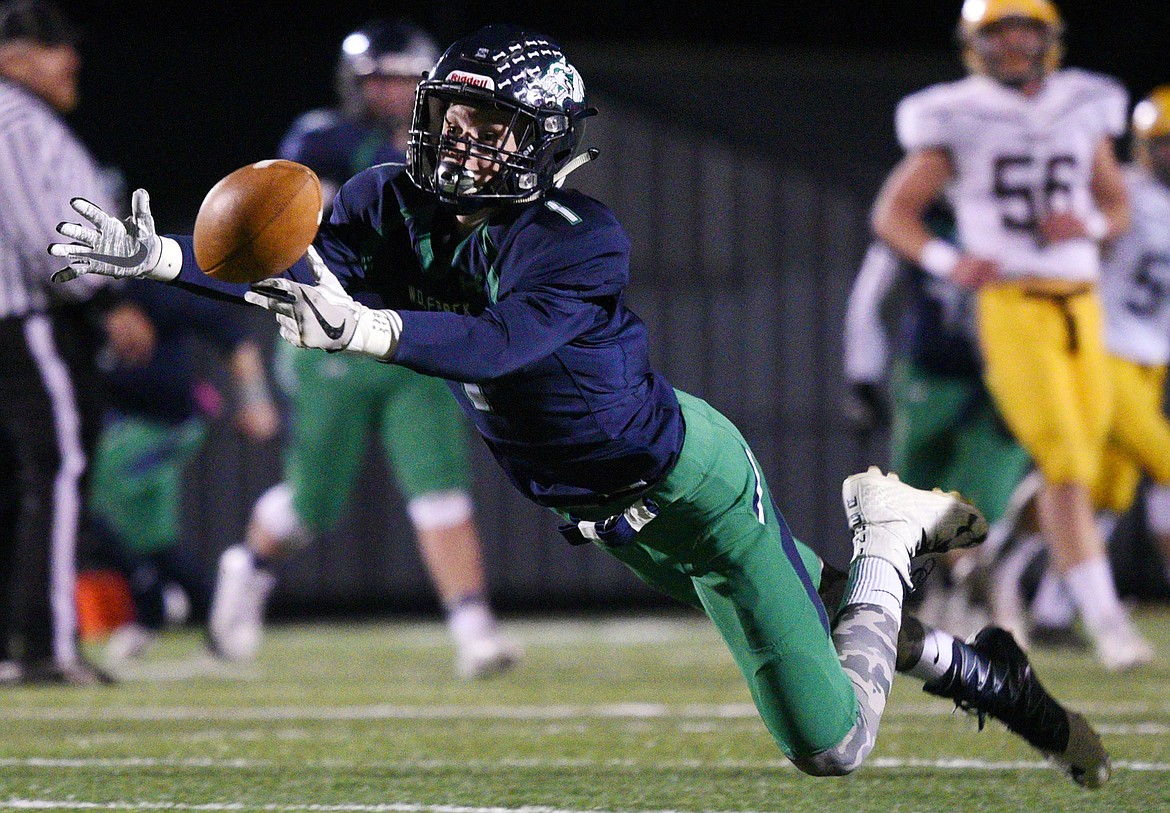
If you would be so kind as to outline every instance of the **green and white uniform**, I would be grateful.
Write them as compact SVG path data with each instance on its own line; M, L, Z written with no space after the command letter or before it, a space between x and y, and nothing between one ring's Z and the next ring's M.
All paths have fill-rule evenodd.
M286 451L285 472L298 518L313 532L327 531L336 524L354 487L372 433L377 435L401 493L408 502L423 495L451 491L469 491L471 483L467 425L444 381L357 355L309 353L282 342L278 349L278 379L289 398L292 411L289 443Z

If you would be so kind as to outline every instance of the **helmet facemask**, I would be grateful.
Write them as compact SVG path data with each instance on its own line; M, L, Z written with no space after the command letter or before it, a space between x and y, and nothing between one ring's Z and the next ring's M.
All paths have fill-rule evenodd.
M1165 186L1170 186L1170 135L1163 135L1150 140L1146 146L1146 151L1148 155L1148 167L1159 179Z
M1059 69L1063 56L1064 24L1059 11L1051 0L963 0L957 32L965 65L970 72L985 75L1007 86L1023 91L1035 86L1048 75ZM1037 34L1041 44L1036 46Z
M412 178L421 187L436 194L442 202L456 207L460 212L469 212L488 206L533 201L551 186L552 173L572 154L569 117L562 113L539 110L466 85L426 81L419 86L408 150L408 164Z
M1017 89L1041 80L1053 69L1051 54L1059 47L1057 34L1041 21L1023 17L1008 17L984 26L972 37L969 47L982 72L1004 85Z

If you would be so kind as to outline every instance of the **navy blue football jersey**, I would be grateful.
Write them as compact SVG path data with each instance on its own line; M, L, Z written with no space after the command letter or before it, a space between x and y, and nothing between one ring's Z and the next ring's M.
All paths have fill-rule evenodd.
M959 377L977 377L981 375L982 365L977 336L974 293L951 282L934 276L912 263L904 262L903 267L909 283L908 300L899 335L901 356L911 359L928 372L940 375ZM953 212L943 204L937 203L929 208L925 216L926 225L931 234L952 243L958 240Z
M973 294L949 281L934 276L912 264L904 263L903 268L908 283L907 298L898 336L898 351L900 356L911 359L922 369L933 374L957 377L979 377L983 371L976 333Z
M311 168L328 187L335 190L356 173L376 164L402 162L405 156L391 141L385 130L354 121L335 110L317 109L299 116L282 140L278 148L278 157L299 162Z
M644 489L665 474L681 449L684 430L677 400L669 382L650 366L646 326L623 302L629 278L629 238L608 208L580 192L556 189L537 202L504 208L464 239L453 238L454 214L414 186L400 165L378 165L356 175L342 187L314 245L349 293L369 307L399 310L404 330L393 362L448 381L456 397L516 486L538 504L561 507L597 504ZM183 271L176 283L219 296L241 298L247 287L213 281L197 269L189 238L179 238L184 250ZM285 274L294 280L313 281L303 260Z

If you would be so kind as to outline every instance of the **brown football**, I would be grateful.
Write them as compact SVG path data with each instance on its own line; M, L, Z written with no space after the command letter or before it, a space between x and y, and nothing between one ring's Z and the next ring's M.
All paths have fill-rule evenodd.
M322 196L320 181L311 169L299 163L282 159L261 160L237 169L219 181L209 190L198 211L194 227L194 253L200 268L212 278L231 283L250 283L280 274L302 257L316 235L321 220Z

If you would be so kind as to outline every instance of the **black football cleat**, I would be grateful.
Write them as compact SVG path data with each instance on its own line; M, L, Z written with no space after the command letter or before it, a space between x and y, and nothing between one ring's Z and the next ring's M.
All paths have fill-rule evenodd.
M110 674L81 658L69 664L59 664L51 659L33 661L22 665L18 683L27 686L67 685L72 686L100 686L113 685L116 681Z
M955 642L953 663L946 674L923 685L925 692L954 700L957 707L978 715L981 730L986 715L997 719L1062 768L1079 785L1089 788L1100 788L1111 776L1110 759L1098 735L1082 715L1068 711L1045 690L1036 676L1025 654L1007 630L992 626L982 629L968 645Z

